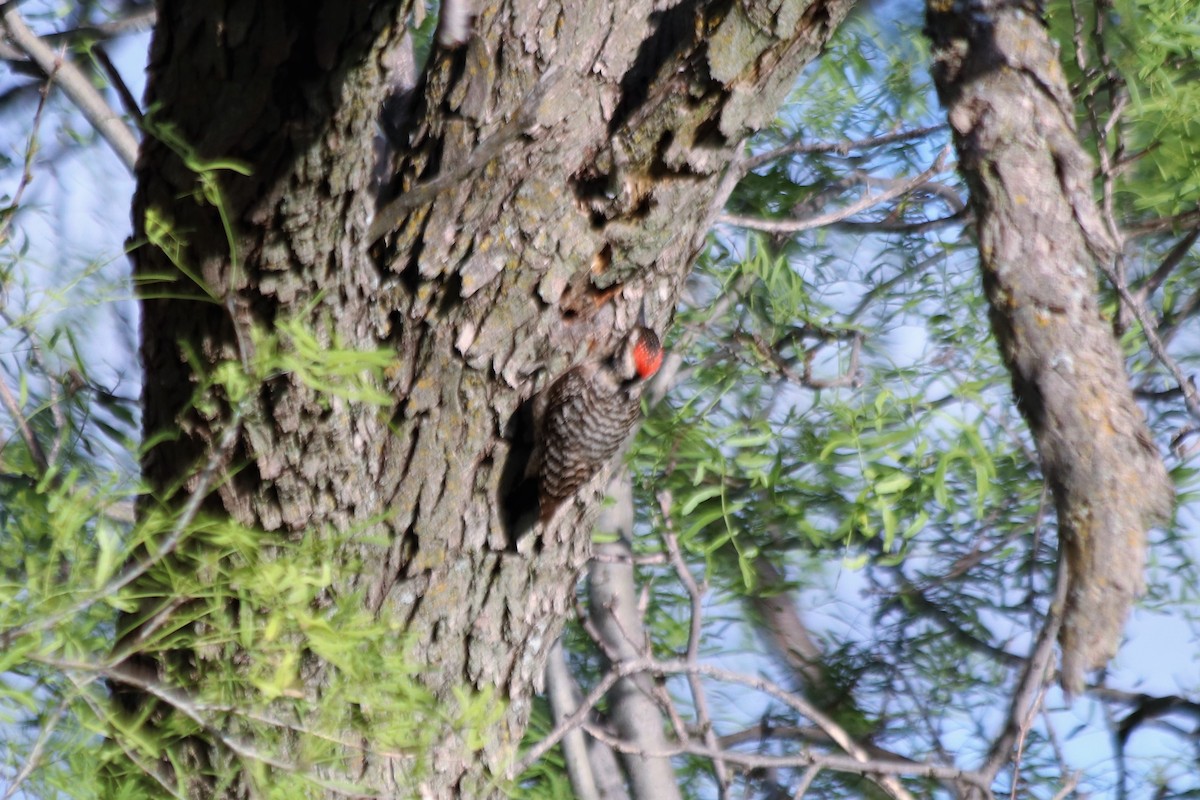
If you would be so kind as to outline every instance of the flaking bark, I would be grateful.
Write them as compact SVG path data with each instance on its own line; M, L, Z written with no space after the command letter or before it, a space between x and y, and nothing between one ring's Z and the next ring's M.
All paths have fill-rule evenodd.
M1055 497L1061 546L1069 567L1069 588L1061 633L1063 687L1072 692L1082 691L1085 671L1103 667L1117 650L1131 605L1143 589L1147 527L1167 520L1173 505L1173 487L1127 382L1122 354L1096 303L1096 266L1112 260L1116 250L1093 201L1093 169L1076 136L1070 95L1054 47L1035 8L998 0L928 1L927 31L934 44L934 78L953 132L976 219L981 266L994 334L1012 377L1014 394L1036 440L1043 471Z

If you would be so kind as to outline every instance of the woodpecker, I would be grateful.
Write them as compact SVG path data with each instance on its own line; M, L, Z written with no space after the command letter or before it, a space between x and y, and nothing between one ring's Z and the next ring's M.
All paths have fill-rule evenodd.
M539 522L547 523L559 507L608 463L622 446L639 415L641 394L647 380L657 372L663 360L663 350L658 336L650 328L640 325L633 329L608 359L588 360L565 373L548 388L535 430L537 453L530 465L536 470L538 486Z

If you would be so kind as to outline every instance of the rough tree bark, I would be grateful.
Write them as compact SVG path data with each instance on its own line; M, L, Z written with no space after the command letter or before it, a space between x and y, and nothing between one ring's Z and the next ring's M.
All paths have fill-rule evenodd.
M179 240L173 254L143 245L134 254L136 275L150 287L142 299L146 437L172 430L145 454L143 470L151 487L197 486L198 467L216 451L228 469L207 507L269 534L262 544L305 530L363 531L336 563L331 605L359 591L373 611L410 634L429 689L449 703L457 686L497 687L510 705L480 754L452 735L437 743L419 790L427 797L490 796L521 738L532 694L589 550L589 528L603 480L560 518L531 555L514 552L501 503L518 407L585 351L629 327L644 301L651 324L662 331L711 221L731 189L725 170L751 132L769 122L802 66L818 54L852 0L798 2L552 3L510 0L484 7L466 46L433 52L418 93L389 100L395 151L380 195L372 191L375 135L412 8L408 2L233 0L220 4L160 1L146 90L153 126L138 161L134 224L139 237L165 219ZM250 332L297 316L328 345L361 350L395 348L397 360L387 379L395 407L385 411L323 395L292 375L275 375L240 410L235 445L222 453L220 439L235 414L223 397L196 406L192 396L204 372L219 362L249 357ZM409 795L407 766L368 749L360 766L363 783L385 794ZM199 202L198 161L240 160L250 174L216 173L229 230L212 202ZM192 669L236 653L191 653ZM203 760L221 762L220 744L200 742ZM304 675L319 685L323 667L312 655Z
M958 3L928 0L927 31L934 44L934 79L951 125L976 219L983 283L998 344L1012 375L1014 394L1036 440L1044 472L1054 494L1061 545L1069 566L1069 586L1061 633L1063 686L1076 694L1083 689L1085 671L1103 667L1116 652L1131 604L1142 591L1147 528L1170 517L1174 490L1127 382L1122 354L1096 304L1096 267L1111 266L1117 250L1094 202L1092 165L1076 137L1072 102L1058 58L1035 5L993 0Z

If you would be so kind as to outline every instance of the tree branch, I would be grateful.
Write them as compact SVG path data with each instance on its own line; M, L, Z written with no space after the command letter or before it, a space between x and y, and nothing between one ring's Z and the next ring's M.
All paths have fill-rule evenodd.
M619 663L646 655L649 649L649 638L644 628L636 596L636 588L632 563L592 564L588 582L589 615L602 639L601 650ZM687 734L674 706L648 674L632 673L615 683L610 693L608 717L623 738L640 743L647 752L667 746L662 717L665 711L679 737ZM626 470L620 470L610 483L608 491L614 502L605 509L597 529L617 536L615 541L597 545L596 549L601 552L630 554L633 531L633 503L631 478ZM633 798L681 798L673 767L668 759L643 757L628 753L625 760Z
M46 76L62 88L68 97L97 131L109 144L131 174L136 161L139 145L136 137L120 116L113 111L79 68L61 54L57 54L26 25L17 8L17 0L11 0L0 6L0 20L11 42L28 56Z
M663 520L662 537L675 572L687 593L690 605L689 632L686 653L688 663L699 664L699 646L703 631L703 599L708 587L696 581L683 558L673 527L671 513L673 501L670 491L663 490L657 496ZM699 727L706 746L715 750L718 746L704 686L696 675L688 675L688 682ZM727 793L730 779L726 764L718 758L712 761L721 797Z
M877 193L867 194L853 203L836 211L804 219L782 220L771 220L740 215L722 214L717 217L717 222L775 234L789 234L817 228L847 219L856 214L902 196L924 184L943 170L951 149L948 144L939 154L933 165L922 173L909 179L895 182L891 187Z
M852 151L869 149L888 144L924 138L932 134L947 130L948 126L944 123L891 133L859 140L844 140L840 142L794 142L745 159L740 165L741 171L745 173L773 160L796 154L836 153L845 157Z

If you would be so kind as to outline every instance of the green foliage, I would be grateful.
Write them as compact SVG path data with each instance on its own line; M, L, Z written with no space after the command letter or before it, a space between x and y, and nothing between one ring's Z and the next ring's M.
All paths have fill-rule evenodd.
M648 450L667 453L683 546L704 558L710 571L723 554L736 563L744 590L755 587L750 564L761 552L787 549L847 551L877 539L855 559L860 565L869 551L902 558L907 543L923 531L931 519L977 521L993 498L997 451L981 435L993 397L980 396L975 378L947 388L933 364L921 371L872 359L872 375L860 389L851 385L822 388L809 398L786 387L788 382L801 382L821 350L835 343L839 352L826 369L847 370L863 326L811 297L787 257L768 258L760 245L743 262L715 264L724 285L746 286L747 306L731 308L725 320L710 319L704 306L681 319L681 326L730 327L725 339L714 342L720 352L696 352L695 392L685 391L666 414L660 410L646 423ZM944 410L948 403L984 404L973 420ZM893 393L897 383L916 384L903 397ZM922 306L909 298L913 324ZM999 377L1001 368L993 356L990 368ZM772 396L771 383L788 396ZM792 533L780 542L781 529Z
M992 735L988 713L1002 713L1029 642L1047 609L1057 556L1052 503L1037 471L1037 452L1012 401L1008 377L992 342L974 253L962 227L953 223L966 189L951 176L940 176L934 189L814 232L769 237L719 228L695 273L667 346L685 357L684 381L651 411L632 454L645 522L634 547L653 652L663 658L683 658L695 609L669 560L662 529L673 531L696 581L707 581L700 658L791 676L802 693L854 734L897 753L943 754L964 765L984 758L971 744ZM847 26L800 84L795 102L750 149L760 162L728 202L732 214L775 220L829 214L882 184L924 171L946 139L920 67L928 62L919 36L894 42L862 22ZM1186 207L1187 182L1200 172L1188 163L1190 101L1169 110L1138 100L1124 119L1132 126L1156 119L1157 135L1173 140L1178 179L1145 188L1132 176L1121 186L1138 208L1164 213ZM1168 530L1154 542L1149 603L1178 618L1183 604L1195 607L1195 551L1180 531ZM823 678L788 670L788 655L764 650L758 601L776 595L796 604L816 643ZM789 749L785 737L771 738L772 726L809 724L787 708L710 684L711 715L723 732L763 725L753 753ZM1073 737L1051 717L1023 740L1019 795L1049 799L1063 787L1063 741ZM1196 259L1186 252L1152 297L1169 337L1196 309ZM1143 330L1130 323L1122 338L1137 387L1162 387L1163 369L1147 352ZM1169 436L1188 437L1194 423L1175 401L1154 394L1149 417L1164 449ZM1134 287L1166 259L1177 242L1147 237L1130 248L1127 266ZM687 797L713 796L712 762L681 757L674 762ZM870 789L825 771L805 797L871 796ZM605 670L579 633L567 639L575 674L596 680ZM672 685L677 714L701 727L700 712L682 682ZM900 128L929 131L857 148L845 140L885 137ZM951 796L938 783L906 781L914 796ZM1155 58L1155 46L1177 52L1191 40L1168 36L1139 57ZM1186 503L1196 471L1181 465L1174 470ZM770 796L769 780L744 777L748 796ZM1154 19L1127 26L1122 15L1105 37L1123 36ZM1197 364L1194 343L1172 348L1181 363ZM1098 794L1113 787L1100 769L1086 786ZM1158 11L1182 22L1169 0ZM996 792L1009 792L1002 772Z
M1194 4L1188 0L1116 0L1110 4L1070 4L1064 1L1050 4L1050 15L1056 35L1071 58L1066 59L1082 107L1083 129L1094 137L1098 118L1101 125L1120 104L1119 127L1105 144L1113 156L1126 160L1131 168L1123 171L1118 184L1124 202L1142 214L1171 215L1194 208L1200 193L1200 69L1200 28L1197 24Z
M245 781L259 797L293 798L362 793L353 766L364 746L402 762L413 793L431 746L453 734L477 750L506 707L492 692L458 691L452 701L434 698L419 679L424 668L400 629L377 619L357 593L343 589L330 565L345 561L350 546L374 534L371 521L349 531L313 530L287 538L198 512L199 505L132 489L129 466L137 462L136 407L93 388L68 323L44 338L34 327L46 319L36 310L14 318L28 340L27 358L15 368L21 392L12 399L32 437L10 439L0 451L0 720L10 732L0 759L28 797L131 798L189 795L188 781ZM245 330L245 353L198 375L194 406L209 418L240 426L246 402L267 381L287 373L326 400L386 407L392 401L381 389L384 371L396 360L391 351L356 352L313 329L321 326L319 298L293 317L279 320L272 331ZM223 760L200 771L186 755L189 736L216 736ZM155 699L133 712L115 706L111 693L129 682ZM179 255L179 235L159 216L151 228L153 242ZM189 492L216 491L210 462L195 465ZM97 460L88 443L103 440L120 456L110 463ZM133 662L158 664L158 677L128 677ZM164 757L175 769L170 785L153 779ZM197 274L176 257L175 267L196 284ZM49 459L33 441L58 442ZM220 196L211 183L202 198L220 205ZM64 396L63 387L77 383L87 389ZM200 287L216 304L218 293Z
M640 522L634 547L650 655L676 660L693 644L693 602L668 544L670 533L703 597L699 659L776 677L858 739L908 758L974 766L1004 715L1031 633L1045 620L1057 549L1050 500L994 347L962 205L966 189L943 173L889 204L795 236L759 236L719 228L690 283L667 346L685 357L683 379L649 415L632 454ZM85 351L87 325L53 316L126 297L124 285L98 285L105 261L80 266L51 289L28 285L30 239L14 226L0 258L5 320L4 378L32 438L13 421L0 445L0 767L30 798L183 797L190 778L244 782L253 796L293 798L362 791L351 776L362 747L396 758L415 787L430 749L451 735L478 751L505 708L498 693L461 690L439 701L424 687L417 643L373 616L330 565L354 572L353 546L379 535L379 519L346 531L312 530L293 537L259 531L143 491L133 477L141 453L135 401L104 389ZM833 212L886 184L924 171L948 139L925 75L928 54L913 7L879 7L903 19L855 16L799 83L792 103L750 149L765 159L741 182L728 207L739 214L777 220ZM1080 105L1080 129L1098 151L1129 162L1115 177L1116 213L1141 221L1194 208L1198 194L1198 31L1189 0L1120 0L1105 6L1052 4L1052 19ZM287 375L318 393L326 406L391 407L383 387L395 354L358 351L339 341L318 297L269 329L243 329L237 356L198 374L193 408L233 430L263 383ZM705 720L685 678L671 675L661 686L684 726L758 733L741 752L827 751L823 740L786 739L782 730L812 730L811 720L783 702L725 684L710 684L711 720ZM1049 709L1020 740L1020 767L1000 774L997 795L1059 797L1077 732L1109 738L1105 720L1121 720L1128 707L1103 697L1066 728L1052 718L1064 704L1051 691ZM1179 242L1147 234L1127 249L1128 277L1160 319L1159 332L1187 374L1200 365L1196 343L1174 335L1196 318L1199 259L1188 249L1155 286L1147 282ZM1159 443L1182 455L1171 463L1185 508L1196 498L1193 426L1135 324L1121 338ZM1195 625L1198 605L1195 546L1183 525L1154 534L1147 607ZM145 295L187 291L220 308L228 301L185 260L186 236L161 209L148 210L145 242L171 256L173 275L143 276ZM817 678L765 645L761 600L782 597L797 606L819 653ZM173 130L150 126L196 174L193 199L219 210L234 271L237 234L220 190L225 173L246 174L239 162L200 158ZM135 712L117 712L111 694L126 679L120 658L134 652L162 665L149 690L160 698ZM1138 757L1138 790L1185 797L1196 783L1168 750ZM572 793L557 747L503 791L522 798L559 798ZM787 796L802 770L735 770L730 796ZM601 678L609 664L578 624L564 638L572 671L584 684ZM713 797L716 781L711 759L686 754L673 760L686 797ZM823 770L806 797L879 797L864 779ZM219 760L198 773L185 747L194 734L220 741ZM1106 763L1078 793L1120 794ZM904 786L917 797L949 797L945 784L911 777ZM539 700L526 739L539 742L554 726ZM437 15L428 12L416 39L422 64ZM1098 137L1122 94L1130 99L1106 140ZM149 778L163 756L175 767L172 784ZM0 232L17 218L16 204L0 212ZM48 463L29 441L54 444ZM149 572L132 590L130 569ZM1103 313L1121 313L1112 295Z
M1200 195L1200 123L1196 122L1200 106L1200 28L1197 24L1194 4L1183 0L1123 0L1114 4L1112 44L1131 99L1131 113L1127 121L1131 151L1147 154L1130 189L1137 207L1168 215L1194 206Z
M932 105L924 68L928 63L928 43L921 34L922 16L915 15L908 19L879 17L864 13L851 16L841 27L827 49L825 56L812 63L793 91L793 102L781 110L778 127L771 133L786 142L795 130L803 130L811 140L840 141L856 139L894 130L898 120L917 120L938 110ZM769 143L775 136L762 137Z
M41 797L159 796L163 788L139 789L151 764L190 735L215 729L245 748L238 754L253 782L273 797L303 797L340 780L349 792L352 782L328 777L345 771L353 731L366 735L372 746L409 762L416 781L423 753L451 729L471 739L493 722L504 706L494 697L462 693L457 704L438 703L417 680L419 667L400 632L374 618L356 595L337 595L331 570L334 552L363 531L312 532L296 540L241 527L227 518L187 517L185 512L143 495L144 512L136 526L123 523L117 511L132 499L114 475L105 482L69 464L38 478L27 454L14 445L2 451L6 468L0 529L0 721L28 735L10 737L3 757L13 770L33 764L25 791ZM169 672L155 692L164 706L129 719L112 709L107 686L120 683L122 657L130 654L126 640L114 640L118 612L127 612L138 627L137 653L143 657L163 656ZM150 569L157 592L148 595L145 580L135 595L126 577L133 568ZM203 672L173 661L171 653L196 649L207 655ZM308 684L299 670L313 668L314 656L324 675L320 687ZM152 730L138 725L165 707L175 710ZM370 397L352 386L362 362L339 387L349 396ZM310 364L323 381L347 375ZM239 393L229 380L213 380L232 397ZM339 366L355 362L344 352L335 359ZM261 347L264 359L273 360L277 351Z

